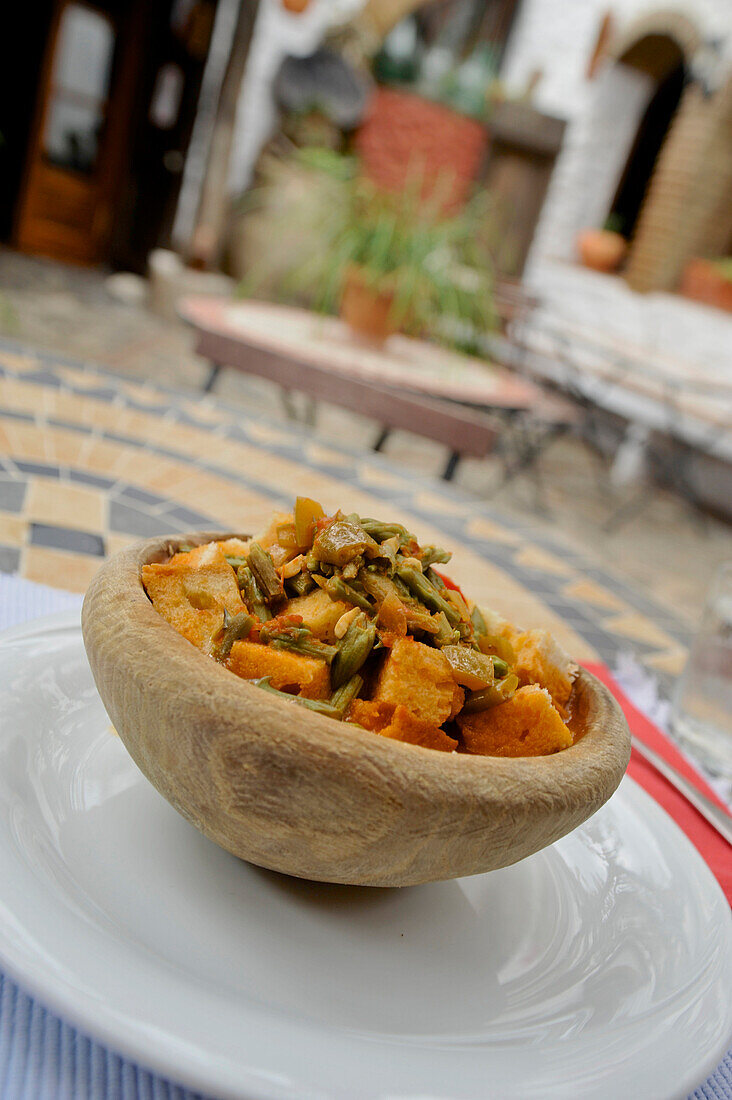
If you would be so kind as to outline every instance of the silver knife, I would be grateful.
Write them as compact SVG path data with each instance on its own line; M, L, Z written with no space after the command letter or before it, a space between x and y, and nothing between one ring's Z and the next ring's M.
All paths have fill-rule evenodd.
M683 775L656 752L632 735L631 740L633 748L642 756L682 794L731 846L732 844L732 817L701 792Z

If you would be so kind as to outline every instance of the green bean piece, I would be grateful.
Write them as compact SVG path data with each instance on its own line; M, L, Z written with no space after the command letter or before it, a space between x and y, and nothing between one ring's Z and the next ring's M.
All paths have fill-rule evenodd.
M293 596L302 596L307 594L315 587L315 583L310 573L306 571L302 571L294 577L287 580L285 584L286 590Z
M423 569L424 574L439 592L447 592L448 589L442 577L431 566Z
M233 556L226 555L226 561L236 570L239 566L247 564L247 558L243 556Z
M359 592L351 585L346 582L339 576L334 576L324 581L321 586L333 600L342 600L350 603L369 613L373 612L373 606L366 597Z
M437 612L443 612L451 626L457 627L460 621L460 614L456 607L442 596L428 578L413 566L403 566L398 569L398 576L407 586L412 593L426 606L431 610Z
M518 685L518 676L512 672L503 680L498 680L494 683L478 691L470 692L462 709L462 714L476 714L480 711L488 711L489 707L498 706L511 698L515 692Z
M262 678L249 680L249 683L278 697L283 701L293 702L313 711L338 720L342 720L342 713L328 702L313 700L283 692L271 686L269 677Z
M237 568L237 578L244 600L248 607L261 621L266 622L272 618L272 614L267 605L257 582L250 568L246 565Z
M284 599L284 590L282 580L276 571L270 555L257 543L253 542L249 549L248 564L263 594L265 602L270 603Z
M331 666L331 684L334 689L338 689L356 673L360 670L373 648L376 640L376 626L362 615L357 617L349 626L347 631L340 644L338 652Z
M334 707L342 714L346 711L351 702L357 697L363 686L364 680L357 672L345 683L334 692L330 700L330 704Z
M445 550L439 547L431 546L427 546L422 549L422 555L421 560L424 571L430 566L435 563L447 564L451 560L452 556L451 552Z
M224 613L224 626L222 638L214 650L214 655L217 660L223 662L228 658L234 642L245 639L249 634L254 623L253 618L245 612L241 612L232 617L225 608Z
M391 579L393 584L396 589L398 594L405 599L409 600L413 599L412 593L408 587L396 572Z
M475 605L471 613L471 620L476 636L479 637L487 635L488 631L487 625L482 613L477 605Z
M474 713L497 706L511 698L519 685L518 677L511 673L506 678L478 691L471 692L467 697L461 713Z
M470 714L479 712L496 706L506 701L498 686L494 684L486 687L478 691L471 692L467 697L462 709L462 713Z
M379 558L386 560L389 564L389 571L393 573L396 566L399 543L398 537L393 537L380 542Z
M364 531L378 542L397 536L400 540L400 544L409 542L414 538L403 525L393 523L391 524L370 518L361 518L360 524Z
M312 574L320 572L320 561L313 555L312 551L309 551L305 558L306 569Z
M359 573L359 579L368 594L374 598L378 609L388 596L394 596L402 602L407 618L407 626L435 636L439 631L439 626L435 618L420 604L411 595L408 588L401 582L397 576L389 577L382 572L371 571L367 568Z
M509 673L510 669L508 663L502 658L494 654L492 657L494 673L497 678L501 679Z
M440 612L436 615L435 620L439 628L433 639L436 645L440 648L447 645L454 645L458 643L460 639L459 630L451 627L444 612Z
M297 626L278 626L275 620L270 624L263 627L260 631L260 641L271 644L274 648L291 650L307 656L323 660L330 664L338 652L337 647L320 642L307 627Z

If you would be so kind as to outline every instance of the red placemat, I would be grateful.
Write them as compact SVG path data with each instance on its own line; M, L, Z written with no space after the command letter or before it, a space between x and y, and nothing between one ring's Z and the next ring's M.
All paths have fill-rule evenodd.
M628 772L669 814L695 846L717 879L728 900L732 906L732 848L693 806L649 763L633 750ZM626 697L606 667L601 664L588 663L585 667L608 687L620 704L633 734L694 783L697 788L722 808L726 808L697 770L663 733Z

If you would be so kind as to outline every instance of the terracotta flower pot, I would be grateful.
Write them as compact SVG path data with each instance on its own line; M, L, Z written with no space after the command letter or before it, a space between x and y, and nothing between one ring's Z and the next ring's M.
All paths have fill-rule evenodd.
M711 261L700 258L693 258L687 262L683 274L680 289L682 294L699 302L732 312L732 279L726 277L716 264Z
M343 284L340 308L341 319L359 336L373 342L381 344L398 329L394 316L394 292L378 283L374 284L358 266L352 265L346 272Z
M583 265L598 271L609 273L616 272L626 255L628 245L626 239L618 233L607 230L587 229L579 233L576 244L578 253Z

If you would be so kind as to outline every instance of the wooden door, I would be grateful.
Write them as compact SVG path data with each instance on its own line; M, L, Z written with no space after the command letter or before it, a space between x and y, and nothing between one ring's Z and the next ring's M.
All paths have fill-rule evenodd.
M80 0L60 0L52 28L41 82L34 134L30 143L16 226L16 244L23 250L81 263L96 263L104 257L111 226L114 179L114 129L110 124L110 88L117 33L110 15Z

